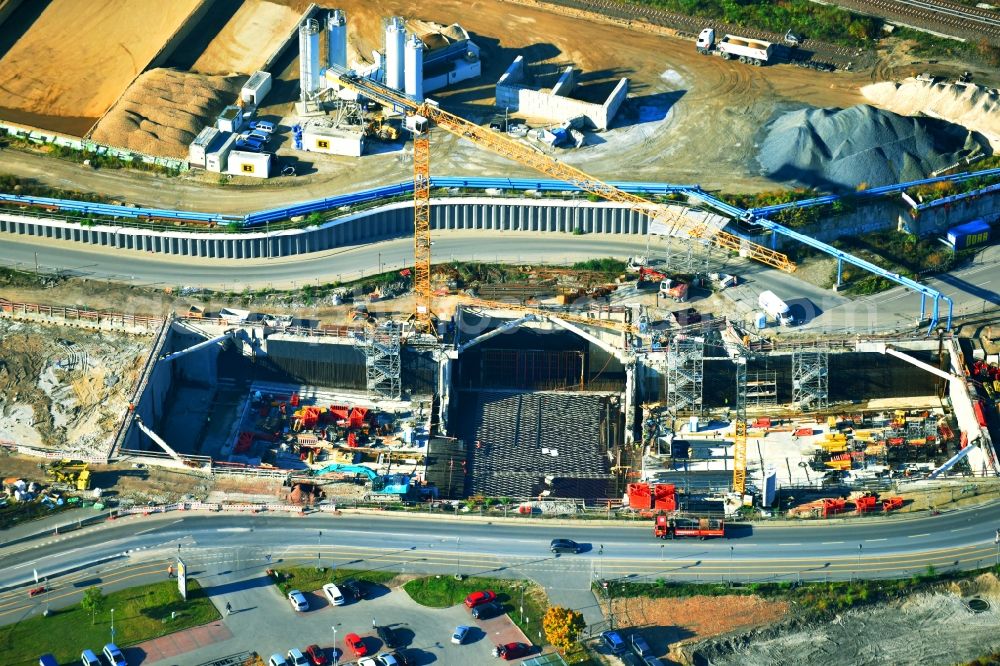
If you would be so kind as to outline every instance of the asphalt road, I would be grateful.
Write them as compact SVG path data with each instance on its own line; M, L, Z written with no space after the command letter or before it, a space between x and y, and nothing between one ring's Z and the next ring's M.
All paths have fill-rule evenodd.
M936 569L985 567L997 556L993 530L1000 525L1000 505L990 505L929 516L862 520L841 524L815 523L775 526L732 525L727 539L659 541L653 537L649 520L632 526L583 522L575 524L463 517L357 515L293 517L280 515L204 515L175 513L127 518L59 536L0 548L0 588L30 583L34 569L43 577L104 560L135 563L180 552L194 556L199 550L224 547L252 553L247 557L316 561L318 554L325 560L425 572L461 570L465 574L556 576L575 574L591 578L643 576L681 580L810 580L909 576L933 565ZM582 554L554 556L547 551L548 540L555 537L571 538L588 546Z

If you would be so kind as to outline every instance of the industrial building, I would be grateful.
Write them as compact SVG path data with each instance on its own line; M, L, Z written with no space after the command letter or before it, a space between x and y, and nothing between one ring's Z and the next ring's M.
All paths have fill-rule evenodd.
M609 128L616 114L627 97L629 85L627 78L622 77L603 103L592 103L570 97L576 85L575 72L571 66L566 67L551 90L537 89L532 85L532 78L526 67L523 56L518 55L496 84L496 107L532 118L542 119L555 123L567 123L583 116L595 130L605 130Z
M233 148L237 138L237 134L219 132L212 145L207 148L205 152L205 167L207 171L218 173L226 172L227 168L229 154Z
M220 132L231 133L235 133L240 131L244 123L244 111L239 105L231 105L224 108L216 120L216 127Z

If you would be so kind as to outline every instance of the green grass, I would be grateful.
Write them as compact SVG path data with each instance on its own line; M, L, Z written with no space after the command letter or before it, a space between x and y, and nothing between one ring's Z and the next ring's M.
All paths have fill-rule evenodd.
M616 275L625 272L626 266L626 262L613 258L603 258L601 259L592 259L574 263L571 269L579 271L590 271L599 272L612 275Z
M274 581L284 595L294 589L306 592L313 592L322 588L324 584L331 582L339 582L349 578L353 578L373 584L386 584L398 575L394 571L377 571L339 568L333 569L326 567L319 569L315 567L278 567L273 570L281 575L281 579Z
M446 608L462 602L468 594L478 590L491 589L497 594L497 600L512 619L532 642L545 644L544 635L541 640L538 635L541 628L541 620L548 608L548 600L543 590L538 585L524 581L479 577L472 577L459 581L449 574L415 579L404 584L403 588L417 604L434 608ZM519 609L522 599L522 589L524 614L523 620Z
M84 647L97 651L110 640L110 609L115 608L115 642L120 646L130 645L216 620L221 616L195 580L189 579L188 602L181 600L175 579L107 594L103 608L96 616L96 622L92 623L91 614L77 605L50 613L48 617L36 615L0 629L0 663L10 666L37 664L37 655L50 651L61 664L75 663ZM178 613L174 620L169 619L172 611Z

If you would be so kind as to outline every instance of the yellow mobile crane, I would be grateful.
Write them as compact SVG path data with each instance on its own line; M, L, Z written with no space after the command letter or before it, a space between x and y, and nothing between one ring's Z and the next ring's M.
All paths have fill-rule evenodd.
M326 70L325 75L330 82L353 91L360 95L406 116L406 128L414 133L414 256L415 328L421 332L432 332L431 313L430 161L429 129L432 123L483 148L610 201L626 204L630 209L666 225L671 233L684 232L691 238L703 238L719 247L748 257L790 273L796 268L787 256L726 232L709 230L701 223L671 210L666 206L652 202L614 187L516 141L443 110L432 100L419 102L393 89L367 78L360 77L353 71L334 65Z

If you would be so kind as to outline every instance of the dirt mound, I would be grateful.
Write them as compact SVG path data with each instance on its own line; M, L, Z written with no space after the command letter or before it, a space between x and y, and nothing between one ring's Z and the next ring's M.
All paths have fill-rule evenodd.
M854 189L863 184L873 187L926 177L932 172L984 151L976 137L964 127L939 119L906 117L868 105L858 105L844 109L806 109L787 113L777 118L768 128L758 154L758 159L766 174L773 179L827 189Z
M990 141L994 151L1000 151L1000 94L997 90L971 84L931 83L909 78L901 82L881 82L862 87L861 92L865 97L878 106L903 115L924 114L953 122L984 135Z
M125 2L106 0L51 0L51 2L26 2L11 15L3 27L12 31L23 30L23 34L0 59L0 88L3 92L2 106L44 116L99 117L149 63L166 41L181 25L202 0L132 0Z
M202 128L211 122L225 106L233 102L247 76L210 76L169 69L157 68L142 74L95 128L91 138L97 142L158 156L182 158L187 155L188 146Z

